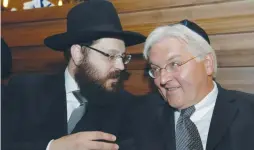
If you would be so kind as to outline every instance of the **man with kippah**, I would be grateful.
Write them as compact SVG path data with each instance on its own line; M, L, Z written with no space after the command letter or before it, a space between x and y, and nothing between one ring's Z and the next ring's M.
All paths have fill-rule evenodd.
M238 91L227 90L223 88L215 81L217 70L217 63L214 49L211 47L209 39L205 31L195 23L188 20L184 20L179 23L156 28L148 37L146 41L143 54L150 67L149 74L157 88L158 92L145 96L139 107L140 116L137 116L140 126L136 132L139 139L139 149L150 150L246 150L254 150L254 95Z

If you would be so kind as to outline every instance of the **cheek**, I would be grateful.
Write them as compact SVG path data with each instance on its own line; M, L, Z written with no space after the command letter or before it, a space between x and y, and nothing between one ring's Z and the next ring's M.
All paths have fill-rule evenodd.
M181 72L177 73L175 77L176 77L176 79L180 84L182 87L183 87L187 85L191 84L192 72L191 70L182 70Z
M92 60L90 60L90 63L94 69L95 69L97 73L96 72L96 76L101 78L106 77L110 69L110 66L108 62L105 62L105 60L100 58L95 58Z
M109 68L110 69L108 64L104 62L103 64L103 62L101 63L96 67L100 70L101 74L101 75L105 76L104 75L106 76L108 72Z
M194 82L194 83L198 81L198 80L202 80L202 78L204 74L205 69L204 66L200 65L202 64L197 64L197 65L190 67L185 70L184 71L186 72L183 72L182 77L183 78L190 82Z
M204 68L201 68L203 67L199 65L195 65L197 66L187 67L180 71L180 72L176 77L177 80L181 85L185 93L186 92L190 91L191 93L195 93L194 92L199 84L202 82L203 82L204 75L203 70L204 72Z

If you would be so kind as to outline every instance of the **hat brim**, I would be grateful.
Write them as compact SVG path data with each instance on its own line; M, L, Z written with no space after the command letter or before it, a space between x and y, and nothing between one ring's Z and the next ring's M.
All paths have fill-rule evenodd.
M112 38L116 37L122 39L125 43L126 47L138 44L145 42L146 38L146 37L141 34L135 32L127 31L104 31L96 30L90 31L92 30L88 31L82 31L75 33L69 33L67 32L58 34L48 37L44 40L44 44L50 48L57 51L64 51L70 47L74 44L84 43L89 42L102 38L112 37Z

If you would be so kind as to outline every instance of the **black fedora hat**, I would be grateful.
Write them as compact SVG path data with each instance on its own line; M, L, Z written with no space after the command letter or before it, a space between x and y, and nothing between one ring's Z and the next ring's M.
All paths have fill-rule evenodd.
M210 41L208 36L204 29L203 30L200 26L193 22L186 19L181 21L180 20L180 24L181 24L185 26L199 35L203 38L210 44Z
M135 32L127 31L123 31L117 12L112 3L108 1L104 0L92 0L84 2L77 5L70 10L67 16L67 32L58 34L48 37L44 41L45 45L53 49L54 50L63 51L70 47L71 45L76 44L82 43L91 42L98 39L107 37L116 38L122 39L125 43L126 46L130 46L142 43L145 41L146 37L141 34Z

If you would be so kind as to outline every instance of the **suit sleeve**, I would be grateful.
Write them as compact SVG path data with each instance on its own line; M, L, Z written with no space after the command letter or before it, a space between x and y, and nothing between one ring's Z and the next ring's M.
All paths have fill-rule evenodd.
M23 84L20 84L16 82L10 81L10 83L5 91L6 98L5 96L5 101L4 105L2 105L2 138L2 150L46 150L46 148L50 140L46 139L42 139L38 136L34 137L29 136L32 135L36 135L36 133L31 134L32 131L30 129L31 126L29 122L26 122L27 115L26 110L28 108L24 106L26 106L26 102L24 100L24 93L26 89Z

